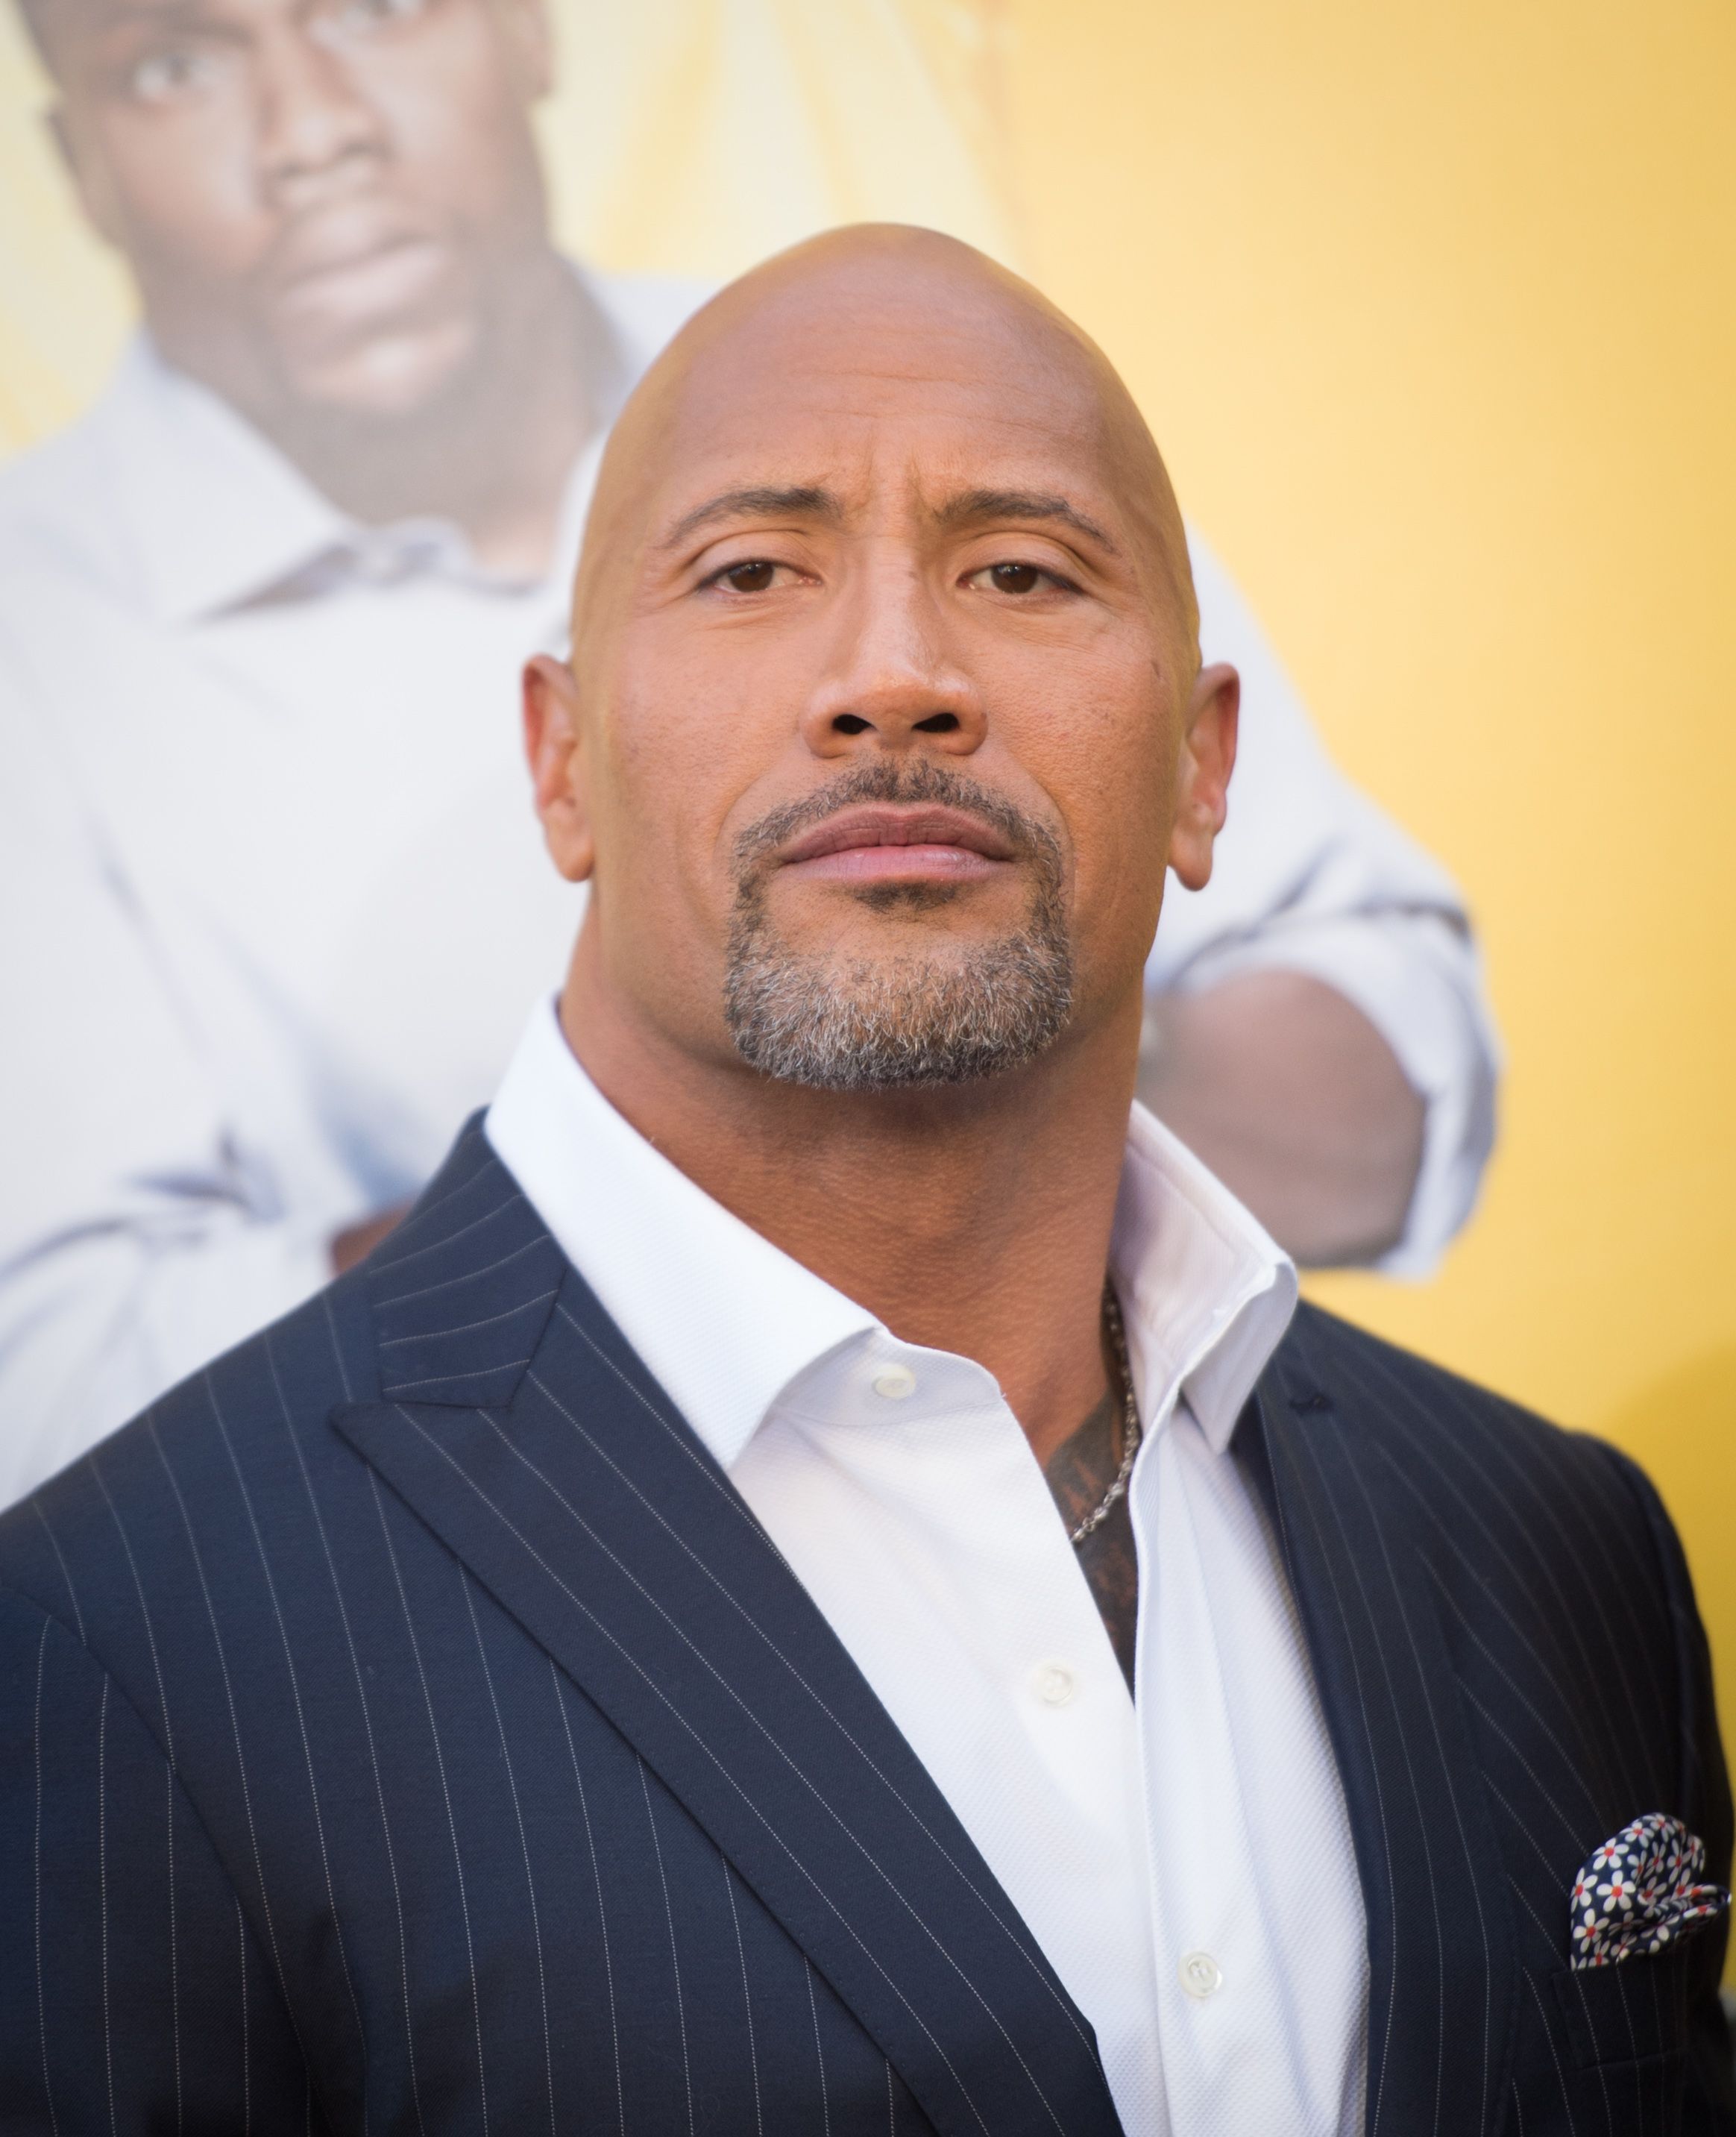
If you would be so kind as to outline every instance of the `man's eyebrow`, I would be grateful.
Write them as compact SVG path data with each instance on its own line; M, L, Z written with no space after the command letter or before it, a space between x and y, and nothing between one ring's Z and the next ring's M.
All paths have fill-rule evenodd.
M742 487L718 494L683 515L658 546L665 550L677 548L696 531L712 522L727 518L774 518L791 517L820 518L834 522L843 515L842 502L830 491L815 485Z
M977 522L1005 519L1055 520L1082 533L1112 556L1120 554L1116 545L1106 530L1060 494L1012 489L975 489L960 493L941 507L935 515L941 526L950 529L967 527Z

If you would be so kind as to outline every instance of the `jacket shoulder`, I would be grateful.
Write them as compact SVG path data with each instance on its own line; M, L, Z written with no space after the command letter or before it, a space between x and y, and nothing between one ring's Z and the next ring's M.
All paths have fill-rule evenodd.
M1303 1302L1273 1361L1291 1401L1300 1409L1327 1396L1348 1407L1364 1429L1402 1425L1413 1444L1436 1431L1462 1449L1467 1441L1495 1432L1516 1455L1568 1475L1588 1473L1622 1477L1624 1492L1636 1480L1651 1492L1636 1465L1612 1444L1592 1434L1558 1425L1516 1401L1309 1302Z
M187 1378L0 1516L0 1581L93 1643L106 1605L134 1615L139 1582L148 1581L155 1563L185 1562L197 1570L202 1553L220 1560L236 1540L336 1473L354 1482L355 1462L326 1423L335 1407L372 1390L372 1349L358 1283L346 1276Z
M1272 1363L1275 1386L1306 1426L1315 1411L1331 1411L1355 1468L1431 1570L1441 1589L1475 1614L1492 1600L1535 1633L1550 1619L1577 1654L1636 1646L1649 1655L1648 1668L1667 1667L1691 1680L1703 1672L1704 1641L1681 1547L1656 1489L1631 1457L1597 1435L1559 1427L1520 1404L1310 1305L1303 1306Z

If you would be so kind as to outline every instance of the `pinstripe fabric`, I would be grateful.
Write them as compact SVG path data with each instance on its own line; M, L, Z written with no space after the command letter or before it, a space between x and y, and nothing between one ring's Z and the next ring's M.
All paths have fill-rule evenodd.
M1593 1975L1570 1972L1568 1892L1584 1856L1641 1809L1674 1812L1701 1836L1727 1878L1732 1813L1713 1712L1707 1654L1678 1548L1650 1485L1604 1443L1561 1433L1515 1407L1305 1307L1239 1427L1236 1446L1266 1503L1301 1610L1348 1798L1367 1908L1371 1954L1368 2137L1422 2137L1476 2130L1602 2137L1736 2130L1730 2049L1717 1999L1723 1925L1668 1954Z
M1111 2132L1116 2125L1088 2032L967 1837L780 1556L571 1271L473 1126L413 1216L362 1270L198 1376L0 1523L0 2125L7 2131L644 2132ZM1699 1632L1675 1545L1646 1486L1607 1448L1568 1438L1334 1323L1305 1312L1262 1385L1237 1440L1270 1510L1306 1626L1356 1826L1371 1940L1370 2132L1655 2133L1736 2129L1717 2063L1716 1935L1597 1977L1567 1973L1567 1889L1588 1848L1641 1809L1680 1814L1727 1863L1730 1824Z
M945 1803L776 1551L600 1312L474 1130L412 1217L367 1269L216 1365L0 1522L0 2125L7 2131L585 2131L1077 2132L1116 2128L1090 2033Z

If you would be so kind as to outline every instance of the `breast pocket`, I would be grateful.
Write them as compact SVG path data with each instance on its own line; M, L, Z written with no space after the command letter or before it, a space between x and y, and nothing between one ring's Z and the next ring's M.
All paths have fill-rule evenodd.
M1687 1952L1679 1945L1656 1956L1637 1956L1605 1968L1556 1973L1549 1982L1573 2057L1581 2066L1607 2067L1678 2055L1686 2048L1688 2032Z

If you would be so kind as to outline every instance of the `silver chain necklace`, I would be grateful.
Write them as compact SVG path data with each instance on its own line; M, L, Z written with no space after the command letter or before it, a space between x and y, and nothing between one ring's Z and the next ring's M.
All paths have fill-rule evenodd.
M1131 1470L1141 1439L1141 1427L1131 1374L1123 1320L1113 1287L1106 1279L1103 1296L1103 1319L1107 1330L1121 1396L1122 1453L1118 1470L1100 1503L1071 1532L1071 1542L1077 1547L1101 1526L1126 1492Z

